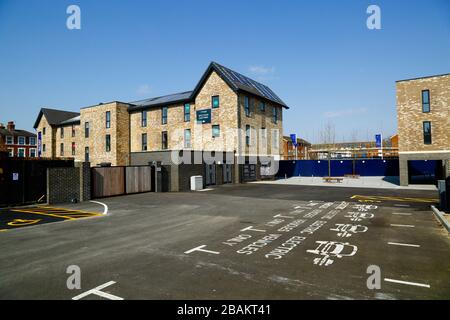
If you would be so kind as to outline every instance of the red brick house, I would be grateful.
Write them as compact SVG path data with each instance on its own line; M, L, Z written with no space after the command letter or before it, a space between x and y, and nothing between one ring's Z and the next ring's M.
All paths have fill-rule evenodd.
M9 121L6 128L3 124L0 124L0 151L7 151L10 157L27 157L32 158L37 157L37 139L35 134L27 131L23 130L16 129L13 121Z

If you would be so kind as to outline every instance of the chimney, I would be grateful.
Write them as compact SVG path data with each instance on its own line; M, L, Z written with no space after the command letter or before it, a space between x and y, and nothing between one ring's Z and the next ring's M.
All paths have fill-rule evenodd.
M7 125L7 130L9 131L13 131L15 130L15 126L14 121L9 121Z
M0 129L5 129L5 127L3 123L0 123Z

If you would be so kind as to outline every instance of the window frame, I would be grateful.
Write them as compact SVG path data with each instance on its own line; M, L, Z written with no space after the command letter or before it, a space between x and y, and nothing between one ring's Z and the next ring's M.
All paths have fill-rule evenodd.
M106 111L105 114L105 128L107 129L111 128L111 111Z
M430 90L428 89L424 90L423 89L421 95L422 107L422 112L425 113L430 113L431 111L431 105ZM427 93L427 98L428 102L425 103L424 98L424 93ZM424 107L427 106L427 109Z
M260 101L260 110L261 112L265 112L266 110L266 103L264 101Z
M64 127L60 127L60 138L63 139L64 137Z
M184 129L184 148L186 149L190 149L192 147L191 142L191 129L187 128L188 129ZM189 133L189 139L187 139L187 133Z
M163 124L163 125L167 124L168 120L168 108L167 106L163 106L161 110L161 124Z
M90 162L90 151L89 146L85 146L84 155L85 162Z
M85 122L84 129L84 134L85 138L89 138L90 134L90 124L87 120L87 122Z
M10 157L14 157L14 148L10 148L6 149L8 150L8 156Z
M73 142L71 144L71 152L72 156L75 156L76 154L76 144L77 143Z
M250 103L251 105L250 97L246 95L244 97L244 109L246 117L250 117L251 116Z
M278 108L275 106L271 107L273 108L272 111L272 122L275 124L279 123L278 122Z
M38 155L37 154L36 148L29 148L29 156L30 158L34 158ZM34 155L32 155L32 150L34 153Z
M148 151L148 137L147 133L142 133L141 136L141 151ZM145 136L145 140L144 138Z
M8 135L7 137L6 135L6 142L5 140L6 145L14 145L14 136L12 136ZM11 142L8 142L9 137L11 140Z
M18 136L17 144L20 145L26 145L26 137L24 136ZM21 143L21 139L23 139L23 143Z
M24 148L18 148L17 151L17 157L21 158L19 157L25 158L26 156L26 149ZM23 155L21 157L21 150L23 151Z
M166 131L162 131L161 134L161 149L163 150L167 150L168 148L168 132Z
M211 108L214 109L219 108L220 106L220 96L218 95L215 95L211 96ZM214 102L216 98L217 100L217 106L214 106Z
M111 152L111 136L110 134L106 134L105 137L105 152Z
M148 111L146 110L142 110L141 113L141 127L147 127L148 113Z
M30 136L29 139L29 145L36 146L36 137L32 136ZM31 140L32 139L34 140L33 144Z
M63 157L64 155L64 143L60 143L60 156Z
M75 130L75 126L76 125L72 124L71 133L71 137L75 137L76 133Z
M245 128L245 132L246 146L250 146L250 139L251 131L251 127L250 125L246 125Z
M423 143L426 145L432 145L432 126L431 121L423 121ZM429 126L429 133L426 133L425 128L426 124L430 125Z
M216 125L212 125L212 138L216 138L220 137L220 125L218 124L214 124ZM215 128L218 129L218 135L216 135L214 134L214 130Z
M191 110L190 103L185 103L183 108L184 118L184 122L190 122L190 114ZM188 112L186 112L186 109L188 109Z

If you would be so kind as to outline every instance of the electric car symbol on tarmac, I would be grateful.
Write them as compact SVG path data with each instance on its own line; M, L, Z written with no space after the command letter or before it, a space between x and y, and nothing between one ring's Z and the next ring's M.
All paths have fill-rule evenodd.
M322 256L314 259L314 264L321 266L328 266L334 263L334 259L331 258L337 258L339 259L343 257L349 257L355 255L357 251L357 247L348 243L339 242L331 241L315 241L320 245L314 250L307 250L307 252Z
M344 238L346 238L350 237L354 234L359 233L363 233L367 231L368 227L362 225L342 224L336 224L337 228L332 228L329 230L338 232L337 236Z
M361 221L365 219L370 219L374 217L374 214L365 212L348 212L345 216L345 217L350 218L351 221L357 222Z

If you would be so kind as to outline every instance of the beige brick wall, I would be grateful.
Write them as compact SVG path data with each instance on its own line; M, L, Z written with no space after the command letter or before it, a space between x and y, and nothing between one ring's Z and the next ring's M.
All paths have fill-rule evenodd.
M79 145L80 137L81 133L79 124L74 125L75 132L75 136L72 138L72 125L59 126L54 129L56 132L55 139L56 143L55 145L56 157L73 157L78 160L83 154ZM75 150L76 154L72 156L72 142L75 142ZM64 154L61 156L61 143L63 143L64 150ZM61 139L61 131L64 127L64 135Z
M398 123L399 145L399 152L442 151L450 151L450 75L397 82L397 111ZM428 145L424 144L423 137L423 121L431 121L432 133L432 144ZM428 113L422 113L422 90L430 90L430 107L431 111Z
M127 109L129 105L118 102L109 103L81 109L80 114L80 136L77 148L77 155L76 160L84 161L85 147L89 147L90 160L92 167L102 162L110 162L113 166L122 165L129 165L129 125ZM109 133L111 137L111 151L106 152L106 136ZM111 123L110 128L106 128L106 112L111 111ZM84 128L86 122L89 122L89 138L85 138Z
M50 158L58 156L55 152L56 144L55 142L56 138L56 129L51 126L50 125L44 115L43 114L38 125L36 129L36 131L37 135L40 131L41 132L42 142L42 149L43 147L45 143L45 152L42 150L42 152L41 156L43 157ZM44 135L43 133L45 127L46 134Z

